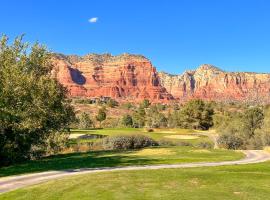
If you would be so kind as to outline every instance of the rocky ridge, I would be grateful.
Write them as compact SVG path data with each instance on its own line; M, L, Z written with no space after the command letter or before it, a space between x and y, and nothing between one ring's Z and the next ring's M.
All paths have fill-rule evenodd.
M212 65L206 64L201 65L195 70L186 71L180 75L173 75L163 72L158 72L148 59L141 55L123 54L116 56L109 54L90 54L83 56L55 54L53 58L53 76L57 78L69 91L69 96L74 97L81 97L85 98L107 96L122 101L132 101L137 102L147 98L153 102L184 101L194 98L209 100L230 102L231 101L238 101L264 103L270 103L270 74L243 72L226 72Z

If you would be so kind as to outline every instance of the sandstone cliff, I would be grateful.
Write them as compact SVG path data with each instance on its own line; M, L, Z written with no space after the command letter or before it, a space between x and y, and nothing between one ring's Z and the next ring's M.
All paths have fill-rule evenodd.
M117 56L106 54L99 55L95 54L89 54L85 56L67 56L60 54L55 54L53 59L54 67L53 74L60 82L68 88L70 97L95 97L106 96L111 97L120 101L126 101L126 100L138 102L144 99L148 99L154 102L167 102L171 100L181 101L185 101L192 98L198 98L208 100L231 102L229 101L234 101L266 103L270 103L270 74L264 74L240 72L226 72L212 65L203 64L195 70L187 71L180 75L172 75L162 72L158 73L149 60L143 56L137 55L124 54Z
M59 54L56 54L53 59L54 67L53 74L59 81L69 89L69 95L72 97L95 97L106 96L114 98L118 100L123 100L140 101L144 99L149 99L156 102L166 102L169 100L173 99L173 96L167 92L165 88L161 86L156 68L152 66L151 62L143 56L126 54L123 54L119 56L113 56L109 54L104 54L100 55L94 54L90 54L82 57L76 56L67 56Z
M208 100L228 102L234 101L249 102L266 103L270 103L270 74L265 74L242 72L226 72L212 65L203 64L195 70L185 72L181 75L170 75L166 73L160 72L159 74L161 83L174 97L183 101L187 100L191 98L198 98Z

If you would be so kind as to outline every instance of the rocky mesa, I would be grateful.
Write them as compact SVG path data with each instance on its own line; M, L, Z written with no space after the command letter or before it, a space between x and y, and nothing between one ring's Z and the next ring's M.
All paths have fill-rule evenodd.
M67 56L59 54L56 54L53 59L54 68L53 71L54 76L65 86L68 88L70 97L110 97L118 100L119 101L140 101L144 99L149 99L155 102L166 102L173 99L172 95L168 93L166 89L161 85L159 77L155 67L153 67L150 61L144 57L139 55L124 54L117 56L113 56L110 54L103 54L99 55L95 54L89 54L83 57L75 56Z
M270 74L243 72L226 72L212 65L206 64L200 66L195 70L187 71L180 75L173 75L163 72L158 72L148 59L140 55L124 54L117 56L113 56L110 54L89 54L85 56L76 56L74 55L68 56L60 54L55 54L53 58L53 74L62 84L68 88L70 97L82 97L86 98L95 97L110 97L122 101L131 101L138 102L144 99L148 99L154 102L184 101L194 98L198 98L206 100L210 100L228 102L236 101L264 103L270 103Z

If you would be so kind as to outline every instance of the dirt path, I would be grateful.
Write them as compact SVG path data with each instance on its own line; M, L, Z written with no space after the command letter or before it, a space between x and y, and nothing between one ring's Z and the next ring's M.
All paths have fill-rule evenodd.
M217 166L232 165L245 164L258 163L270 160L270 154L264 151L260 150L247 150L243 152L247 155L244 159L236 161L211 162L192 163L178 164L151 165L145 166L140 166L118 167L91 168L85 168L68 170L56 171L51 171L47 172L30 174L26 175L21 175L8 177L0 178L0 194L13 190L37 184L51 180L69 176L89 173L108 172L114 171L137 170L152 170L157 169L180 168L185 168L204 167Z

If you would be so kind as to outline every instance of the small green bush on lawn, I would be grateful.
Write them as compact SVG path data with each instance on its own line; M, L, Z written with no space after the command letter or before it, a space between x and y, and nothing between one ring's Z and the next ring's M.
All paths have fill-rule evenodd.
M104 149L109 150L121 150L134 149L138 149L146 147L154 146L158 146L158 144L156 141L149 137L142 135L121 135L117 136L111 136L104 138L101 142Z

